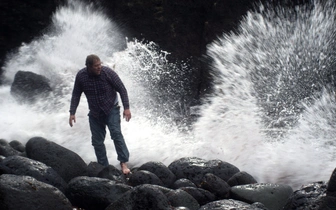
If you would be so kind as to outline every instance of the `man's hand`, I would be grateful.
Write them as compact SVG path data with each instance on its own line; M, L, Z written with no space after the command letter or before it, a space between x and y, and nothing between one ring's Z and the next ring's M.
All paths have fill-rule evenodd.
M73 122L76 123L76 119L75 115L70 115L69 120L69 124L72 128L73 125Z
M129 109L125 109L123 113L123 119L124 117L127 122L131 119L131 113Z

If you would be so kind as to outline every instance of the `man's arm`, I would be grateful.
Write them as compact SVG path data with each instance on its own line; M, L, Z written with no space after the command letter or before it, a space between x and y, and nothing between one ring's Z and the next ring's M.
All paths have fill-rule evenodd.
M80 98L83 91L82 90L80 83L79 74L77 74L76 77L74 85L74 88L72 94L71 103L69 113L70 111L69 124L72 128L73 125L73 122L76 123L76 119L75 114L80 101Z

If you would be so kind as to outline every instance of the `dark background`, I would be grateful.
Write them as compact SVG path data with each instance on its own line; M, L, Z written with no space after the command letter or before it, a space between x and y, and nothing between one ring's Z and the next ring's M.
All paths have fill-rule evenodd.
M246 0L121 0L98 0L94 1L86 0L81 0L93 3L104 10L106 14L119 24L122 24L123 33L131 40L136 37L139 40L145 40L152 41L159 45L161 49L171 53L169 59L173 60L188 60L195 71L194 73L197 80L195 87L199 95L203 94L209 90L210 83L208 66L204 56L206 52L206 46L224 33L234 32L247 11L255 8L256 3L264 1ZM23 42L28 43L38 36L42 35L44 30L50 25L52 15L58 6L66 3L66 0L1 0L0 5L0 23L1 27L0 42L0 66L3 66L7 56L14 52L20 47ZM310 2L307 0L264 0L271 4L276 5L280 4L291 7L295 5ZM0 79L3 71L1 68L0 73Z

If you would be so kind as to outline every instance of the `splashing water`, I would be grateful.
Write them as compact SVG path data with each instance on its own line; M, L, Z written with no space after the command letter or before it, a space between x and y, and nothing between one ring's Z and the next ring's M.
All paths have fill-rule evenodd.
M335 105L333 81L336 68L335 61L335 41L336 36L335 13L335 7L331 1L323 5L315 2L313 7L305 6L297 7L293 10L281 7L269 8L261 5L258 12L249 12L242 22L238 33L224 36L208 47L208 54L213 60L213 71L215 93L209 98L209 102L202 108L202 116L195 126L195 131L206 149L213 152L208 158L220 157L243 168L247 168L262 181L273 181L283 183L290 183L297 187L302 181L327 180L334 168L335 112Z
M207 98L201 109L201 115L192 131L180 120L188 114L188 99L191 91L189 86L191 71L186 63L176 64L169 63L166 57L168 53L161 51L154 42L147 43L124 39L117 26L95 7L70 0L68 5L59 8L53 16L53 22L49 31L29 44L23 44L18 53L6 61L4 68L6 85L0 87L0 127L3 132L1 138L9 140L18 140L24 143L34 136L41 136L53 141L79 154L87 162L96 161L91 141L87 115L88 111L86 99L83 94L76 114L77 122L72 129L68 124L70 100L75 75L84 65L85 56L94 53L100 56L105 65L114 67L128 89L133 119L129 122L122 122L122 130L131 153L130 162L134 166L150 161L160 161L167 165L176 159L187 156L195 156L206 159L220 159L233 164L254 176L260 182L286 183L296 187L312 181L327 180L333 170L334 150L334 136L335 102L333 90L328 84L332 84L332 76L335 69L335 9L330 5L325 7L316 2L313 8L299 7L294 10L261 6L259 12L249 12L241 24L239 33L226 35L210 45L208 55L213 61L213 69L215 93ZM39 102L33 105L17 104L10 94L10 85L18 70L31 71L45 76L50 79L51 85L56 92L51 100ZM107 135L106 142L110 164L117 164L113 143Z
M179 112L170 111L169 107L179 107L179 99L183 93L179 93L184 83L175 75L179 72L187 74L186 64L175 65L166 60L167 52L160 51L155 43L142 43L135 40L128 42L120 33L117 25L112 22L102 13L91 5L85 5L76 1L69 1L69 5L59 8L53 16L53 23L49 31L29 44L25 44L20 48L18 53L5 62L4 74L7 85L0 88L1 99L0 104L1 130L6 132L0 137L9 140L18 140L25 143L32 137L41 136L53 141L77 153L87 162L96 161L93 148L91 144L91 136L87 118L88 108L86 99L83 93L76 115L77 121L73 128L68 125L69 109L72 89L75 76L79 69L83 68L86 56L93 53L99 55L104 64L115 68L128 90L131 104L132 120L128 123L122 121L122 130L130 151L131 151L130 164L139 165L148 161L157 160L167 164L180 157L192 155L189 150L193 145L185 145L191 138L180 133L173 120ZM10 86L18 70L29 71L43 75L49 79L56 94L46 101L41 100L33 106L25 104L17 104L10 94ZM108 149L109 160L111 164L118 164L113 144L108 135L105 142ZM160 89L159 85L165 80L169 81Z

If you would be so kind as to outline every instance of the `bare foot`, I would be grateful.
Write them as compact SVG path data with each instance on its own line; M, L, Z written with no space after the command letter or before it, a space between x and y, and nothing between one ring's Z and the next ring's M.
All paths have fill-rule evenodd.
M130 173L130 169L127 167L126 163L120 163L122 172L124 175L128 175Z

